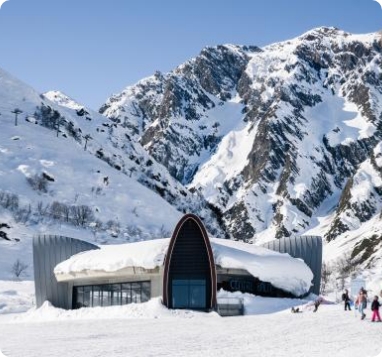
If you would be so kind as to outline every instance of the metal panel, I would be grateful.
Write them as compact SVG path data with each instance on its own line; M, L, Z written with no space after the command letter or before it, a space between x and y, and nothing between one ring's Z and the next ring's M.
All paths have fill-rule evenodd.
M61 306L67 306L66 289L65 290L66 286L63 284L57 284L58 288L58 304ZM65 249L62 249L57 252L58 256L57 258L61 261L65 260Z
M48 247L49 245L48 254L48 259L49 265L48 263L49 274L46 275L46 282L49 295L48 294L49 301L56 302L58 305L58 295L57 282L55 278L54 273L53 271L56 264L54 263L57 261L56 256L56 252L55 247L57 247L57 245L56 240L54 236L50 236L49 242Z
M262 246L272 250L278 251L282 253L288 253L293 257L303 259L313 273L314 277L312 282L313 284L309 292L312 292L318 295L320 291L321 272L322 264L322 238L318 236L302 236L300 237L287 237L271 241L264 244Z
M284 249L283 250L283 246L280 245L280 241L278 240L274 240L273 243L273 248L274 250L282 252Z
M276 248L275 246L276 250L278 247L278 251L283 253L286 252L285 241L277 240L275 242Z
M54 269L56 265L77 253L88 250L99 249L98 247L90 243L80 241L72 238L60 236L37 236L33 238L33 248L34 270L36 302L38 308L47 300L51 302L54 306L67 309L71 307L70 294L68 293L69 283L58 283L54 274Z
M289 249L288 253L292 256L296 256L296 252L295 245L296 241L292 236L291 238L287 240L289 244Z
M319 288L314 289L314 293L319 294L320 290L320 285L322 266L322 248L323 250L322 244L322 240L315 239L316 246L315 249L316 252L315 257L315 269L314 286Z
M41 291L43 294L43 283L40 277L43 275L43 261L40 257L40 253L41 253L36 247L40 245L41 238L39 237L35 237L37 238L33 240L33 259L34 273L35 289ZM36 293L36 302L37 306L41 306L42 303L41 298L41 294L37 295Z
M298 256L303 256L303 252L302 245L303 247L302 240L300 239L296 239L295 237L295 243L296 249L295 254Z

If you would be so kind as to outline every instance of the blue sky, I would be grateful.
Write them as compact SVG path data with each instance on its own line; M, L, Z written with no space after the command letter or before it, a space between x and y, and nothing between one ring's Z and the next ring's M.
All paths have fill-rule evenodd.
M295 37L312 28L320 26L334 26L353 33L365 33L379 31L382 27L382 11L380 5L372 0L220 0L135 0L8 0L0 9L0 67L42 92L52 89L61 90L78 101L94 109L98 109L110 95L119 91L158 70L166 72L199 53L203 46L230 43L262 46Z

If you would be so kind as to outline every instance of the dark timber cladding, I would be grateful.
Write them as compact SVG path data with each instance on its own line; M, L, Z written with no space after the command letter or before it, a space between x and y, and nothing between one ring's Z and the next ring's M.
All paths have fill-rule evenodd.
M216 270L212 251L208 236L203 224L197 216L192 214L186 214L178 223L173 233L165 260L163 283L163 301L166 306L170 308L187 308L205 310L209 310L216 307Z

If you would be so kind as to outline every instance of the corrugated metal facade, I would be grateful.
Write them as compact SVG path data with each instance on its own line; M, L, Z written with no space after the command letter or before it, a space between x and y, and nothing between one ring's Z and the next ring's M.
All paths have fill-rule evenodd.
M319 295L320 291L321 272L322 264L322 238L318 236L301 236L297 237L287 237L271 241L262 245L266 248L283 253L287 253L293 257L302 259L309 267L312 271L314 276L313 285L309 291L318 295Z
M72 309L71 289L69 289L69 283L58 283L54 274L54 269L56 265L63 261L80 252L99 248L95 245L72 238L62 236L50 235L42 235L33 237L33 252L34 274L36 302L37 307L41 306L45 300L50 301L54 306L66 309Z

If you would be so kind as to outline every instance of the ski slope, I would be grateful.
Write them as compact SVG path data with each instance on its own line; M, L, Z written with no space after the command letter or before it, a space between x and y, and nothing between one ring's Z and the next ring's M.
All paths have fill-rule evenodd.
M382 350L382 323L370 323L370 310L367 311L367 319L363 321L352 311L343 311L342 304L321 305L315 314L310 304L301 305L303 312L298 314L291 314L290 309L293 299L273 299L257 298L253 301L254 315L238 317L223 318L214 313L199 313L191 311L168 310L162 307L157 299L153 299L147 303L122 307L84 309L73 311L58 310L46 304L39 310L32 310L24 314L8 315L0 315L0 350L8 357L47 357L156 356L243 356L260 355L264 357L292 356L297 357L353 357L358 356L369 357L378 356ZM295 304L302 301L294 300Z

